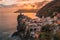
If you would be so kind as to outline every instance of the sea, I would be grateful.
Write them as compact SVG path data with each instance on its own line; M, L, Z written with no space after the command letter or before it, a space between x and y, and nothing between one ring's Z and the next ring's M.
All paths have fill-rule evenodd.
M18 13L0 13L0 40L16 40L12 38L11 39L11 35L16 31L17 21L17 16L20 14Z
M14 39L11 37L13 33L17 31L16 29L17 23L17 16L20 14L18 13L0 13L0 40L17 40L15 39ZM35 18L37 16L33 16L36 14L31 13L33 14L29 13L31 14L26 13L28 14L25 13L24 15L26 15L32 18L32 17Z

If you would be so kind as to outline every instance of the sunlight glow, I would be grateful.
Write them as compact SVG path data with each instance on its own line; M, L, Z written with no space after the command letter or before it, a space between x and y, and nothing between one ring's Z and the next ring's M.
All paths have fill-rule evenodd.
M37 18L36 13L23 13L24 15L29 17L33 19Z

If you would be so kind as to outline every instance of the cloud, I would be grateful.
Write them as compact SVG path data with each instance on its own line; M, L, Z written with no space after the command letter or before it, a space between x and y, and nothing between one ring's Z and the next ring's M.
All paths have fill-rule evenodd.
M39 1L42 2L40 0L36 1L38 0L33 0L35 1L31 0L28 1L24 0L26 1L20 0L1 0L0 3L0 7L8 7L16 4L20 5L18 4L25 4L37 2ZM42 1L43 1L44 0L42 0ZM33 1L34 2L32 2L32 1Z
M2 4L5 5L11 5L15 4L17 0L2 0Z
M17 0L1 0L0 3L0 8L3 7L8 7L15 6Z
M6 8L17 6L15 5L6 5L0 4L0 8L5 8L8 7Z
M18 4L26 4L30 3L31 4L37 2L41 2L45 0L29 0L28 1L26 0L22 1L24 0L1 0L0 2L0 6L3 6L1 5L6 6ZM47 1L52 1L50 0L46 0Z
M25 1L21 0L18 0L17 3L18 4L26 4L30 3L31 4L37 2L41 2L45 0L23 0Z
M14 11L17 11L18 9L21 9L22 6L24 6L24 3L20 1L17 1L17 0L7 0L5 1L6 0L0 1L0 13L14 12ZM34 2L31 3L31 1L28 2L27 0L26 2L24 1L26 4L31 3L33 5L32 3ZM23 5L21 6L19 3L23 4ZM17 6L17 3L19 6ZM40 2L41 2L41 1ZM39 5L40 5L40 4ZM40 7L40 6L39 6Z

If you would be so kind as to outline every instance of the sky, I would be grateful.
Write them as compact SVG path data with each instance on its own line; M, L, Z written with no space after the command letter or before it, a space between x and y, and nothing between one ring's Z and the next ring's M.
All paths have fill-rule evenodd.
M31 5L35 6L34 8L36 8L36 5L34 5L35 2L43 2L44 0L0 0L0 13L5 13L5 12L9 12L10 13L10 12L13 12L19 9L21 9L21 7L24 9L25 8L26 9L27 8L27 9L30 9L31 8L32 9L33 7ZM46 0L46 1L51 1L51 0ZM24 6L23 4L28 4ZM30 5L30 4L32 4ZM22 5L22 6L21 6Z
M20 4L27 3L25 4L29 3L40 2L45 1L43 0L23 0L25 1L21 0L0 0L0 4L5 5L11 5L16 4ZM45 0L48 1L52 1L50 0Z

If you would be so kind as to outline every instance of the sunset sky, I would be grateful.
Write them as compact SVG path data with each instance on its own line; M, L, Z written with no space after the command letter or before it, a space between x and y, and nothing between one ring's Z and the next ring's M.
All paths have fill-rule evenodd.
M39 2L43 3L39 6L41 6L42 4L46 4L42 2L45 1L50 2L52 0L0 0L0 13L8 13L16 11L22 8L25 9L37 9L39 7L36 5L39 5L38 1ZM35 4L36 3L38 4ZM33 6L33 7L32 8L32 6Z
M25 4L29 3L40 2L45 1L43 0L0 0L0 4L7 5L11 5L21 3L19 4L24 4L25 2ZM45 0L48 1L52 1L50 0Z

